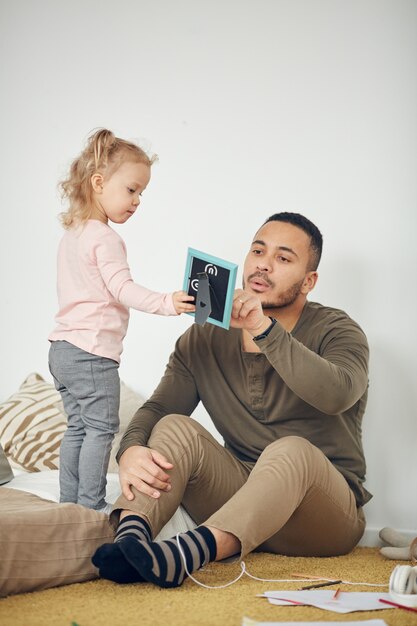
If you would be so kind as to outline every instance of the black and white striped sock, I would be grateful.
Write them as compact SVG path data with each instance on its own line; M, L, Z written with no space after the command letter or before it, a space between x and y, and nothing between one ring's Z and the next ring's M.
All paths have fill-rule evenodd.
M182 557L178 547L176 537L164 541L156 542L138 541L134 536L126 536L118 545L125 558L143 579L165 588L181 586L187 575ZM179 541L183 551L188 571L192 573L216 558L216 542L212 532L202 525L194 530L179 534Z

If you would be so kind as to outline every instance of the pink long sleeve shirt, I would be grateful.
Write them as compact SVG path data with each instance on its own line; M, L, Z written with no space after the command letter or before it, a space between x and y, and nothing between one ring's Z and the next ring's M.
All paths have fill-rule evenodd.
M171 294L163 294L152 291L133 282L127 260L126 248L123 240L111 227L97 220L89 220L81 227L66 231L60 243L58 251L58 269L57 282L59 310L55 320L57 325L54 331L47 337L50 341L65 340L87 352L112 359L119 362L123 347L123 339L127 331L129 316L129 307L149 313L164 315L176 315Z

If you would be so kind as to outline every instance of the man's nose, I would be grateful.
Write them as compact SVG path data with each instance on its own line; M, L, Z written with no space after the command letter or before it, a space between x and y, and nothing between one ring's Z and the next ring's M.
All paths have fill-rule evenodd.
M270 272L272 269L272 264L270 259L266 256L262 256L262 257L258 259L258 261L257 266L260 271Z

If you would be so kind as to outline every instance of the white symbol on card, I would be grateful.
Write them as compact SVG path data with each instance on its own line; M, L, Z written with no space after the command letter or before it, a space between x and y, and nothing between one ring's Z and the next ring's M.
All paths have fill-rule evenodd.
M198 290L198 286L199 282L196 278L191 281L191 288L195 291L197 292Z
M207 264L204 271L208 274L210 274L216 276L218 271L216 266L212 264Z

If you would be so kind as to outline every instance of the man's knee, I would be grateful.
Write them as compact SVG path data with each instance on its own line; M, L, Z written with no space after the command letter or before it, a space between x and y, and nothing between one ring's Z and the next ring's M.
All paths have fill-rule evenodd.
M177 443L182 448L192 446L195 442L201 438L206 439L211 439L212 437L202 425L192 418L188 416L180 414L168 414L159 420L153 429L147 445L156 449L163 443Z
M188 416L180 414L168 414L160 419L153 428L152 432L155 433L159 431L162 431L180 428L190 428L190 423L194 421Z
M155 438L174 438L178 437L186 439L194 436L199 433L202 428L194 419L188 416L180 414L168 414L159 420L152 430L150 439Z
M286 457L290 459L306 459L313 458L317 453L321 455L322 454L318 448L305 438L297 436L285 436L273 442L267 446L261 456L276 457Z

